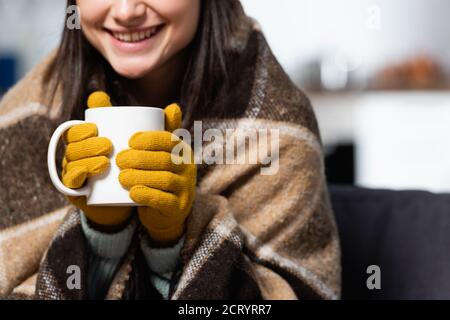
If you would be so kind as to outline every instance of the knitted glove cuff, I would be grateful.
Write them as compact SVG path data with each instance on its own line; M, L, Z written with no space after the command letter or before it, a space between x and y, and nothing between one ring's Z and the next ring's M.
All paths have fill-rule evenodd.
M111 234L109 233L104 233L94 229L90 226L87 218L82 210L80 210L81 214L81 225L88 242L90 248L95 255L103 258L112 259L121 258L126 252L130 244L137 225L135 218L131 220L127 227L119 232Z
M166 242L178 239L184 232L185 227L185 223L184 222L180 224L176 224L168 228L164 229L158 229L154 228L151 226L145 225L145 227L149 233L152 239L158 242Z
M140 246L146 260L147 264L152 271L162 276L162 275L176 271L177 265L180 259L180 252L184 244L184 235L173 247L167 248L153 248L150 244L147 236L143 236L140 242Z

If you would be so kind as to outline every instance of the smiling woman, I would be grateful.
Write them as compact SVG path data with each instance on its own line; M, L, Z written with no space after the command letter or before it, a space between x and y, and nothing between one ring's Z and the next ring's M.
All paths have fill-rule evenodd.
M179 59L180 52L191 42L197 30L200 8L200 0L173 0L167 1L163 0L151 1L120 1L76 0L81 12L81 24L83 32L87 39L105 58L118 74L128 78L138 78L158 69L164 69L166 63L172 59Z
M215 83L226 83L227 71L226 65L233 57L224 57L226 41L232 29L242 15L238 1L226 1L174 0L130 1L68 0L68 6L77 5L79 10L81 30L65 28L60 47L46 75L47 80L56 79L67 104L63 111L63 118L81 118L84 112L83 105L90 93L97 90L107 91L115 104L127 105L132 104L154 105L166 105L174 101L180 101L185 114L184 123L189 123L194 105L198 110L212 101L215 95ZM56 92L57 86L49 83L49 88ZM67 13L67 19L71 19L71 14ZM138 40L143 35L145 39Z
M0 195L0 209L7 208L0 216L0 241L0 295L23 292L18 285L39 268L38 275L26 283L36 283L35 299L337 299L340 295L340 256L338 236L328 196L319 130L309 100L292 82L275 59L259 27L244 13L239 0L69 0L68 5L79 5L81 29L65 28L59 48L10 91L0 103L0 112L8 115L0 121L0 150L6 150L0 164ZM49 136L62 121L82 119L86 108L97 108L110 113L116 106L137 106L164 107L164 130L134 132L128 139L128 146L123 150L94 123L77 123L63 134L66 145L62 152L61 179L66 188L81 189L94 177L100 179L114 161L117 166L117 185L123 187L132 201L121 207L109 202L102 206L88 205L85 196L61 197L49 184L45 162ZM224 150L234 163L219 163L205 160L198 164L174 161L171 155L177 140L174 133L182 127L193 134L194 147L186 141L177 159L194 159L194 149L213 150L215 157ZM67 284L74 266L78 267L80 289L73 290ZM268 131L276 142L267 147ZM110 195L113 188L99 190ZM195 132L197 122L201 124L200 132Z

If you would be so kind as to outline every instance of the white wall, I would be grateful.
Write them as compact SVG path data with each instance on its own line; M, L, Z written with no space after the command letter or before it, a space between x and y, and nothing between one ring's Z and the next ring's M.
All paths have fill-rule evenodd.
M448 147L450 139L450 93L442 92L417 92L411 93L397 92L366 94L355 109L356 168L356 180L357 184L368 187L398 189L418 189L436 192L450 192L450 148Z
M420 53L426 53L438 60L450 72L450 1L446 0L283 0L241 0L247 12L259 21L275 53L288 72L292 74L297 70L300 64L317 55L337 55L338 58L347 54L354 64L360 66L357 70L362 76L369 75L376 69L390 61L394 61Z
M66 1L62 0L0 0L0 51L9 51L19 54L19 76L21 76L28 70L38 62L58 44L64 20L65 5Z

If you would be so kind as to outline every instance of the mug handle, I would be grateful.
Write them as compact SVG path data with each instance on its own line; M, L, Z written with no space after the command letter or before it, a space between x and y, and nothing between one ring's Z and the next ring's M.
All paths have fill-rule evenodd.
M68 121L62 124L56 129L51 138L49 144L47 156L47 161L49 173L52 182L58 191L68 196L87 196L90 192L90 187L88 186L78 189L71 189L65 186L60 179L57 171L56 164L56 156L57 146L60 139L66 130L76 125L85 123L85 121L77 120L71 120L73 121Z

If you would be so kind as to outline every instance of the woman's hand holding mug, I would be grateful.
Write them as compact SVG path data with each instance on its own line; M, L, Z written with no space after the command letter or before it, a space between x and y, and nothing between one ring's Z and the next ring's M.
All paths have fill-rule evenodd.
M184 231L185 221L190 212L195 195L196 177L197 172L191 147L171 133L181 127L181 110L175 103L163 109L147 107L101 107L111 106L108 95L103 92L96 92L88 98L88 108L85 113L86 121L71 120L62 124L55 130L49 144L48 159L49 173L52 181L56 188L68 197L69 201L82 210L91 222L104 228L105 231L113 231L127 221L134 206L138 206L138 214L141 222L147 230L152 240L159 245L169 245L179 240ZM62 182L56 170L55 157L58 141L62 136L67 144L63 161ZM172 155L172 151L175 146L182 146L183 155ZM113 164L109 158L116 160Z
M190 212L195 195L196 178L197 170L194 162L192 148L171 133L181 127L181 111L178 105L173 104L165 108L165 131L147 131L135 133L129 140L129 148L120 152L116 157L117 166L121 169L119 180L123 187L129 190L131 199L144 206L138 208L139 219L147 230L151 239L159 245L170 245L179 240L184 232L185 221ZM190 163L183 163L182 158L172 154L173 147L180 143L184 144L182 150L189 152ZM178 158L175 163L172 157Z
M87 178L97 176L105 172L110 164L108 156L112 151L113 146L110 140L105 137L98 137L97 126L93 123L83 123L69 128L64 134L64 140L67 145L63 161L62 181L65 186L72 189L77 189L82 187L85 183ZM123 224L129 217L133 208L129 206L92 206L86 205L86 196L67 196L68 200L83 211L89 220L94 223L101 226L115 226ZM91 94L88 100L88 108L110 107L111 105L108 95L102 92L96 92Z

